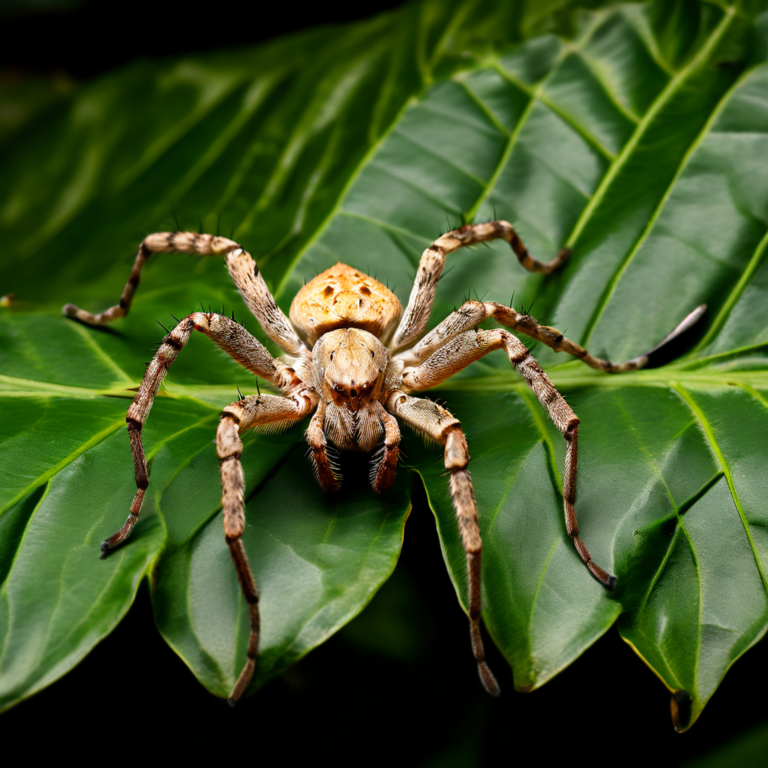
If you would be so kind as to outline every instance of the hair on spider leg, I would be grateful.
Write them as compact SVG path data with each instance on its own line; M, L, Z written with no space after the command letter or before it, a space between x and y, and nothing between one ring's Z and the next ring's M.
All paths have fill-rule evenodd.
M444 269L442 273L438 279L438 283L441 281L449 274L455 269L455 263ZM415 279L415 274L414 277Z
M319 482L319 468L317 463L314 457L314 453L311 446L306 449L305 455L305 459L309 461L311 465L314 478L316 482Z
M261 394L260 388L259 384L258 377L255 377L255 381L258 395L260 398Z
M386 449L384 444L382 443L374 452L370 454L369 461L369 466L368 479L370 483L373 483L376 479L380 467L386 455Z
M176 227L176 232L180 232L182 231L181 222L174 209L172 207L171 211Z
M237 386L238 397L238 401L241 401L246 399L244 395L241 392L239 386Z
M530 316L531 313L536 301L536 299L534 299L531 303L527 310L525 309L524 304L522 305L521 306L520 314L528 316Z
M330 462L338 465L341 459L341 451L334 445L330 443L326 445L326 453L328 457Z
M156 321L158 325L165 330L166 334L169 334L170 332L168 328L158 320L159 321Z

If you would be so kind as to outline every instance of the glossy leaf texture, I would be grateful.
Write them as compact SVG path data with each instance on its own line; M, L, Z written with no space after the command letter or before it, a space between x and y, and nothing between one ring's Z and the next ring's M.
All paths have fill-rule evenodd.
M545 259L567 244L574 253L563 269L547 279L525 273L504 243L454 254L439 288L433 325L471 293L523 307L597 353L619 362L652 348L696 305L706 301L709 314L678 350L686 354L652 370L608 377L537 346L533 351L581 419L577 509L582 534L596 561L620 577L614 594L601 589L580 562L562 522L563 440L502 355L489 356L445 384L438 394L461 419L468 437L484 542L484 617L491 636L510 663L518 689L535 689L569 664L616 621L623 636L673 693L676 728L693 723L728 669L768 629L768 514L762 469L765 464L768 204L768 17L764 3L636 3L588 11L567 3L431 1L343 29L313 31L254 50L135 65L77 90L3 150L0 186L6 253L0 280L16 297L0 318L0 390L3 464L0 615L2 703L6 707L63 674L120 621L143 575L150 575L158 627L207 688L225 696L244 657L248 627L220 527L218 470L212 440L219 410L254 380L202 340L194 339L173 367L144 431L152 482L141 524L119 557L97 560L98 542L122 523L132 494L132 466L122 418L160 332L153 322L192 311L198 300L245 313L219 262L163 256L147 271L130 317L101 332L65 321L55 312L66 300L101 309L118 297L143 233L172 228L171 208L185 227L231 232L255 255L284 310L304 280L340 260L384 279L406 301L421 251L435 236L465 220L512 220L531 253ZM298 429L279 436L250 435L244 452L248 500L246 545L262 592L263 634L256 688L359 613L396 564L407 516L408 466L423 476L458 597L466 602L464 561L439 453L408 437L397 489L381 500L367 490L361 465L349 464L343 495L327 498L314 486Z

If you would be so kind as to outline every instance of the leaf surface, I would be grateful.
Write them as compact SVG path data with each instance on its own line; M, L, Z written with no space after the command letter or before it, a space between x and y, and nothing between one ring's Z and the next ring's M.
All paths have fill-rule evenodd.
M633 4L589 12L566 7L557 32L519 41L549 19L518 3L457 2L423 2L345 29L310 32L251 51L135 65L78 90L48 122L8 141L0 183L12 262L0 266L0 278L18 298L0 322L0 388L3 460L0 629L5 707L51 681L75 664L126 613L142 575L150 574L159 629L206 687L226 696L244 659L248 622L219 526L220 493L213 437L219 411L254 381L204 340L193 339L173 367L144 431L152 479L142 520L128 546L104 563L95 559L99 541L121 524L132 496L132 467L122 414L161 333L153 321L191 312L198 300L245 314L218 261L162 256L148 269L129 318L102 332L64 321L54 311L66 301L100 309L118 297L142 232L171 229L170 208L180 213L182 226L229 231L255 255L284 310L304 281L339 260L384 279L405 302L422 249L462 219L513 221L529 250L544 260L566 244L574 253L564 268L547 279L524 272L504 243L453 254L437 294L433 325L473 294L525 308L594 352L620 362L653 347L698 303L710 308L682 356L656 369L609 377L539 347L533 350L581 420L577 510L582 536L597 562L620 577L612 595L591 579L570 542L562 518L563 440L502 355L489 356L442 386L440 393L467 432L484 542L484 619L522 690L537 688L569 664L616 621L623 636L672 691L680 730L693 723L727 670L768 629L768 523L762 467L765 463L768 204L768 69L760 43L768 27L763 4L678 3L668 15L656 4ZM284 669L362 610L396 563L408 509L405 466L392 494L379 500L365 487L363 465L349 464L343 494L326 498L313 483L297 430L278 436L249 435L244 453L248 526L245 541L260 588L264 632L255 687ZM405 453L426 484L447 563L461 601L466 603L465 564L439 454L406 437ZM24 159L34 155L47 183L30 174Z

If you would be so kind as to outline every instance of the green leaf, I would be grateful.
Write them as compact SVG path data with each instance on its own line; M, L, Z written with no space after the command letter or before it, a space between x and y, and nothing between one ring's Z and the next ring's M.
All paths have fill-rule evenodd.
M652 370L609 377L537 347L534 352L581 420L577 510L582 536L597 562L620 577L613 594L589 577L567 535L562 517L563 440L502 355L487 357L443 385L440 395L461 419L470 443L484 545L484 619L522 691L537 688L569 664L613 624L673 693L679 730L692 725L731 664L768 630L768 513L761 470L766 461L768 307L768 84L766 3L638 3L584 11L577 4L424 0L377 19L336 30L311 31L255 50L137 64L78 89L3 149L0 192L9 260L0 267L0 283L17 296L0 321L0 393L3 466L0 524L0 697L6 707L63 674L120 621L145 573L150 576L158 628L210 691L226 696L244 660L248 622L218 521L220 489L212 439L220 408L254 386L252 378L203 340L194 339L175 363L144 430L152 480L139 526L118 557L98 561L98 543L122 523L132 496L132 462L121 420L160 333L153 322L192 311L199 300L245 313L219 261L162 256L147 271L129 318L104 331L85 328L56 315L65 301L101 309L118 298L142 233L173 228L172 209L186 228L229 231L255 255L284 310L304 280L339 260L384 279L406 301L421 251L435 236L465 220L512 220L530 251L545 260L567 243L574 255L560 272L546 279L524 272L504 243L452 255L432 315L434 325L471 293L525 307L595 353L617 361L644 353L702 301L710 308L682 357ZM255 688L319 644L364 607L395 566L407 517L408 466L421 473L435 514L448 570L466 605L465 565L440 454L406 437L406 461L393 494L380 500L367 489L363 463L349 465L342 495L326 498L312 481L298 429L277 437L253 435L246 440L247 548L262 595L263 636Z

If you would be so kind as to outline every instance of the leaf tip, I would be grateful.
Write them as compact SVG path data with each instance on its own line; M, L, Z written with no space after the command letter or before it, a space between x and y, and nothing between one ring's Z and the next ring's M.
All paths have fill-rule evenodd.
M690 695L684 689L673 689L670 701L670 707L674 730L679 733L683 732L689 727L691 718L691 707L692 701Z

